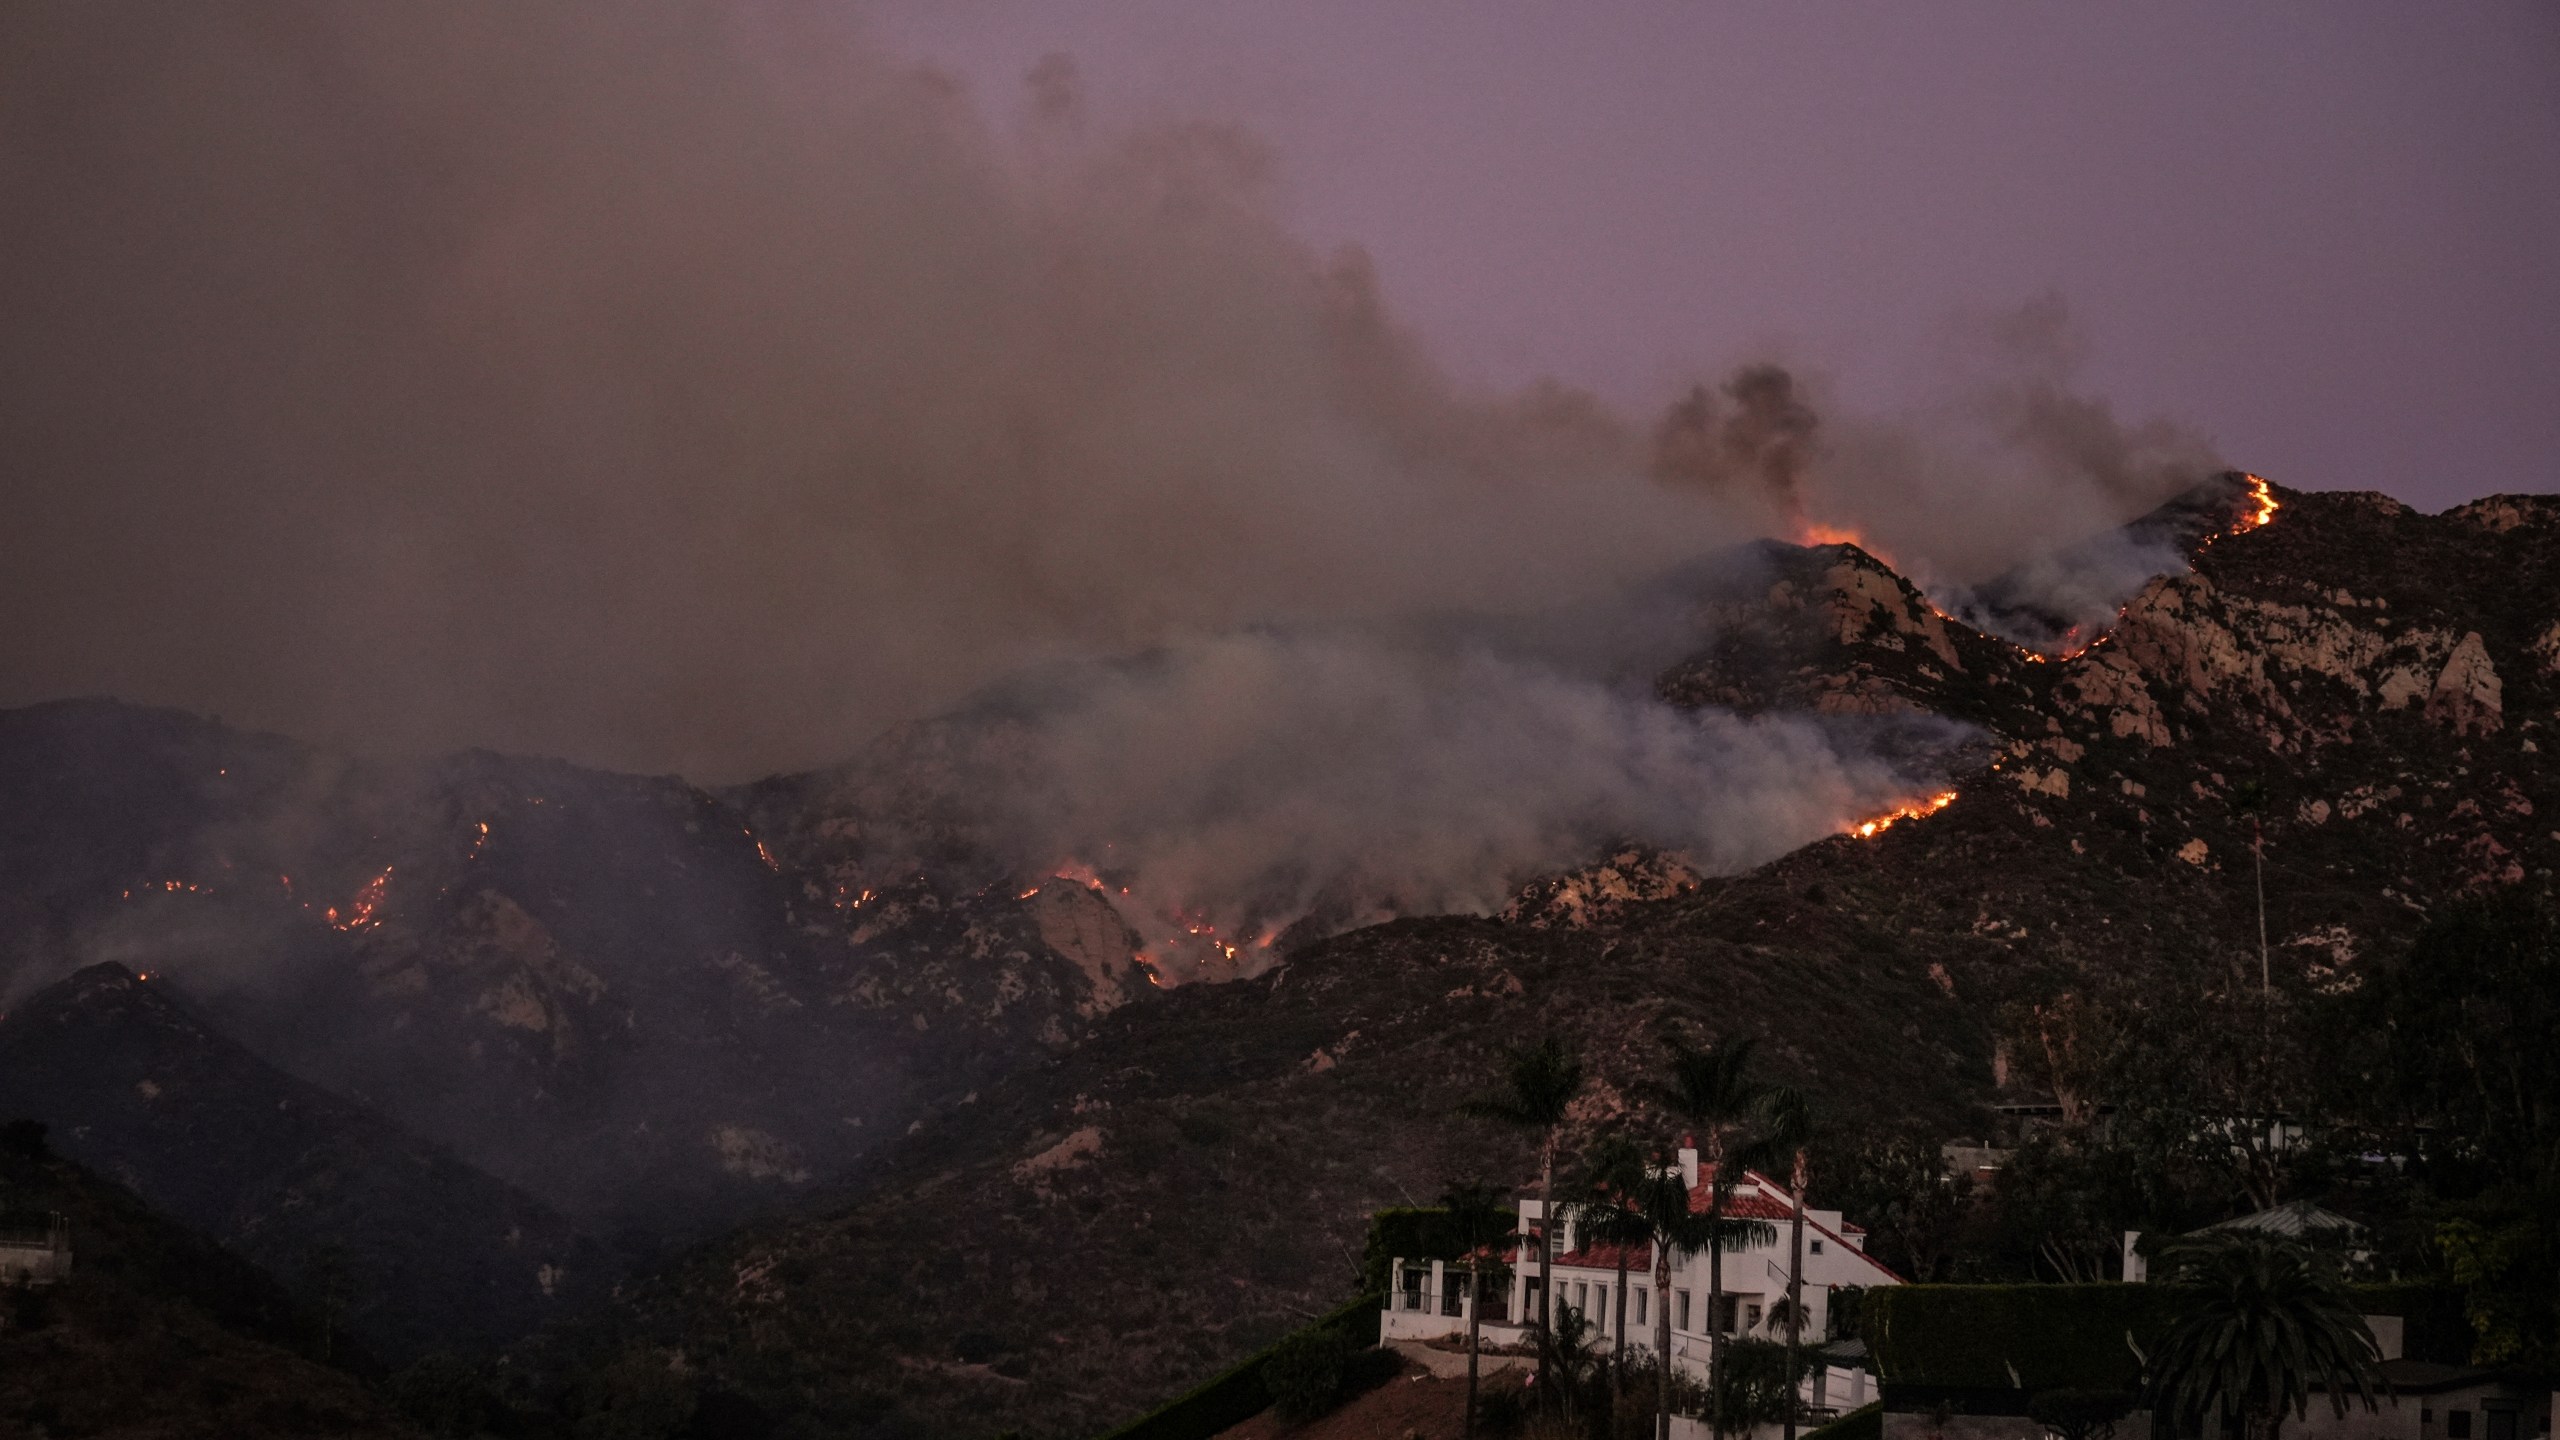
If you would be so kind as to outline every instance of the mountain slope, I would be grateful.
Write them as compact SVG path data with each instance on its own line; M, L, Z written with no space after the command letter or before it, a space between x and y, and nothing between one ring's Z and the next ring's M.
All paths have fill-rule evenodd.
M984 1079L1069 1043L1128 987L1039 901L913 884L869 910L825 891L820 874L784 871L727 803L681 782L477 753L411 763L365 762L172 712L87 700L0 713L0 982L13 995L98 959L176 979L220 1027L287 1072L373 1107L604 1233L687 1234L781 1202Z
M1452 1118L1455 1101L1492 1083L1501 1046L1557 1032L1589 1053L1599 1082L1576 1118L1584 1128L1626 1105L1663 1021L1763 1038L1775 1071L1810 1088L1835 1134L1915 1118L1953 1134L1994 1098L2031 1098L2001 1045L2000 1009L2097 976L2170 976L2199 957L2256 960L2251 817L2264 827L2272 963L2330 980L2407 940L2430 899L2551 874L2560 854L2560 794L2544 751L2560 718L2560 501L2508 496L2429 518L2377 497L2276 492L2273 521L2237 480L2221 489L2220 524L2187 532L2194 567L2144 586L2107 638L2069 659L2044 659L1950 621L1876 559L1847 545L1771 553L1773 574L1709 603L1715 638L1661 680L1664 694L1688 703L1941 714L1982 727L1988 751L1937 813L1813 845L1739 878L1703 879L1671 857L1628 856L1529 891L1508 920L1409 920L1334 937L1259 979L1182 991L1107 1019L1087 1045L991 1090L886 1156L865 1196L827 1216L754 1226L643 1287L622 1315L625 1341L676 1347L708 1373L858 1433L916 1426L1078 1434L1139 1411L1340 1297L1368 1210L1427 1197L1461 1174L1526 1175L1527 1144Z
M156 1207L213 1236L270 1272L312 1290L333 1289L351 1333L394 1362L438 1347L498 1349L604 1293L613 1278L609 1257L541 1203L484 1175L361 1108L284 1075L208 1028L169 996L167 985L108 964L90 967L20 1003L0 1023L0 1111L42 1119L64 1153L123 1182Z
M68 1281L14 1295L0 1334L0 1432L14 1436L75 1435L140 1440L215 1435L251 1440L274 1436L410 1437L416 1434L347 1372L320 1363L320 1325L269 1276L146 1207L128 1192L62 1158L24 1153L0 1148L0 1211L66 1216L75 1254Z

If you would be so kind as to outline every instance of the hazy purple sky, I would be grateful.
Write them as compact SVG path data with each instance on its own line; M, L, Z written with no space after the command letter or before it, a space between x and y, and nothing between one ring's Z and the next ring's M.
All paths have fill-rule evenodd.
M2091 384L2131 413L2166 412L2203 430L2231 460L2304 488L2380 488L2432 509L2491 491L2560 488L2560 8L2550 4L1734 5L1668 0L1589 5L1332 0L1209 6L1196 0L897 0L874 15L891 47L957 70L990 107L1015 106L1020 76L1047 51L1072 55L1096 109L1241 118L1275 147L1292 220L1312 241L1366 245L1392 302L1461 376L1508 382L1550 373L1638 406L1702 368L1770 343L1837 378L1849 398L1890 406L1932 363L1932 339L1951 312L2060 293L2088 336Z

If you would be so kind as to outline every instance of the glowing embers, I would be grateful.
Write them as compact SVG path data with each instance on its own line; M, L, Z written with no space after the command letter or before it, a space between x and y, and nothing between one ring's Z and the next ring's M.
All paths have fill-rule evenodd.
M1950 790L1938 793L1925 800L1899 807L1882 815L1847 825L1842 832L1862 839L1872 838L1903 820L1925 818L1944 809L1957 798L1957 792Z
M384 870L358 890L343 914L337 907L329 907L324 913L324 919L334 928L351 932L377 927L381 924L379 913L394 867L386 866Z

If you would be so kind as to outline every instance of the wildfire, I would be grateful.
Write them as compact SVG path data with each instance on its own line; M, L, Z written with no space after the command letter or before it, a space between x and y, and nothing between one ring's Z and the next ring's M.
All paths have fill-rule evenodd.
M1796 530L1795 543L1809 547L1836 544L1848 544L1864 549L1869 547L1857 531L1807 520L1799 523Z
M766 844L758 838L755 842L755 849L763 864L770 870L778 873L778 863Z
M2243 476L2249 487L2249 499L2253 506L2253 510L2235 520L2231 533L2244 533L2268 524L2280 507L2267 480L2254 474L2248 474Z
M1872 838L1902 820L1924 818L1943 810L1957 798L1957 792L1950 790L1938 793L1925 800L1898 807L1882 815L1849 825L1842 832L1864 839Z
M490 827L486 821L476 822L476 832L470 844L466 859L475 859L484 851L489 841Z
M351 900L343 918L338 907L329 907L324 913L327 922L337 929L351 932L380 925L378 911L386 892L394 867L386 866L383 872L365 884Z

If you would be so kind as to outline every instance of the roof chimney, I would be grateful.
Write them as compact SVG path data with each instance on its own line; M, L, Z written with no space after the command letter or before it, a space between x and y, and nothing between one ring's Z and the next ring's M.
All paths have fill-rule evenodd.
M1684 1134L1678 1156L1681 1174L1684 1186L1693 1189L1697 1186L1699 1174L1699 1155L1694 1135Z

